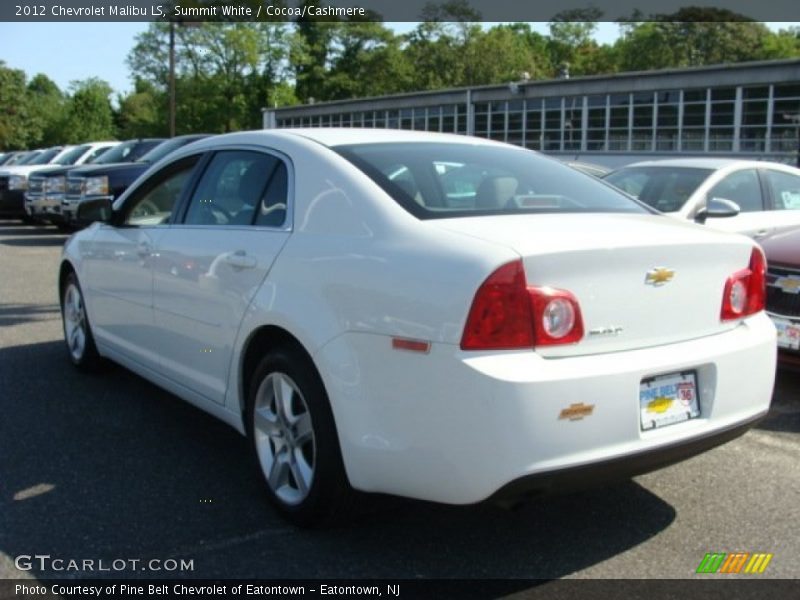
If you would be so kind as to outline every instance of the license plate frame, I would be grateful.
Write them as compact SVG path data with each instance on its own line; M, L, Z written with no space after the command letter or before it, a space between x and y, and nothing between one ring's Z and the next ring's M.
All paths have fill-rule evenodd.
M676 372L643 378L640 382L639 401L640 427L642 431L651 431L697 418L701 415L699 400L697 370L685 370Z

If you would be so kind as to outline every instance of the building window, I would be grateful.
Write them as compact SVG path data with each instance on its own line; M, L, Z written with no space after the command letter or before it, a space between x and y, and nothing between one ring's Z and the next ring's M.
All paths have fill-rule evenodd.
M712 152L717 151L731 151L733 147L736 88L717 88L711 90L710 116L708 134L708 150Z
M544 99L545 111L545 126L543 134L543 145L542 149L545 151L557 151L561 150L562 125L563 121L562 116L562 97L548 98Z
M455 133L455 124L456 126L455 117L455 105L446 105L442 107L442 131L448 133Z
M587 97L588 112L587 115L587 150L601 151L606 149L606 131L607 109L607 97L603 95Z
M771 150L775 152L795 152L798 148L798 128L796 119L800 116L800 84L782 84L774 86L774 93L771 135Z
M457 133L464 134L468 133L467 120L467 109L466 104L459 104L456 106L457 116Z
M583 120L583 96L573 96L564 99L563 143L563 149L567 151L580 151L581 147Z
M679 148L679 114L680 92L676 90L656 92L657 111L656 130L656 151L677 151Z
M631 149L635 151L648 151L652 150L653 144L653 93L649 92L641 93L642 92L633 94L633 115L631 145Z
M607 149L617 151L627 151L629 146L630 94L614 94L609 97L609 123L608 144Z
M525 128L526 132L525 139L525 146L530 149L540 150L542 146L542 99L528 100L524 104L526 109Z

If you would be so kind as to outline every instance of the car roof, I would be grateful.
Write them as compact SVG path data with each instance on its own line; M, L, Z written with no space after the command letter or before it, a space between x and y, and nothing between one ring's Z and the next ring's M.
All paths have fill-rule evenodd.
M455 134L438 133L392 129L344 128L284 128L280 129L256 130L216 135L194 143L190 146L191 150L217 146L221 144L254 143L267 143L274 138L304 138L329 147L352 144L407 142L439 142L508 147L508 145L497 142Z
M733 159L721 158L676 158L674 159L666 159L642 161L626 165L620 168L637 167L676 167L706 169L717 170L732 167L778 167L785 168L791 166L785 164L766 161Z

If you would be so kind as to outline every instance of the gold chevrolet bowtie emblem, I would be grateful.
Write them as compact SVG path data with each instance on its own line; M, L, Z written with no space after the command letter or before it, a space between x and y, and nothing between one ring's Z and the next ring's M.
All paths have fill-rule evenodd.
M658 267L651 270L646 274L645 283L657 286L662 285L672 280L675 274L674 270L669 269L662 267Z
M559 417L560 420L567 419L571 421L580 420L587 416L591 416L593 413L594 405L585 404L581 402L582 403L571 404L567 407L561 410Z

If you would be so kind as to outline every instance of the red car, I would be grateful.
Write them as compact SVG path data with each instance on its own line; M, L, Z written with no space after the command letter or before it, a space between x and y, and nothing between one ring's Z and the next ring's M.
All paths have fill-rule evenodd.
M765 251L768 263L766 308L777 328L779 349L779 363L784 366L800 368L800 228L780 232L759 240Z

